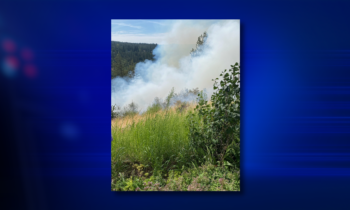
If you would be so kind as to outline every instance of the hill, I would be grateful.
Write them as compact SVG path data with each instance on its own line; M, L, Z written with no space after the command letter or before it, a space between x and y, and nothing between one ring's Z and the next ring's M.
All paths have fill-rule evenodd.
M111 71L111 77L114 78L118 76L123 77L134 77L134 70L137 63L143 61L147 59L150 60L154 60L152 52L158 44L135 43L112 41L111 44L111 63L112 68Z

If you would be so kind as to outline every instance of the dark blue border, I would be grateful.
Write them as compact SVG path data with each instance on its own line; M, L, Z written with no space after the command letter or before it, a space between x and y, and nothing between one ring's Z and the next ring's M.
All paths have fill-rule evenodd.
M3 145L1 152L5 178L6 204L19 209L122 209L126 208L145 209L178 209L187 208L224 209L348 209L348 192L350 181L350 34L348 9L350 5L347 1L233 1L88 1L17 1L11 2L1 1L0 6L1 72L0 77ZM242 176L241 193L110 193L110 19L241 19L242 115ZM12 59L14 68L9 74L4 64ZM28 50L24 56L23 50Z

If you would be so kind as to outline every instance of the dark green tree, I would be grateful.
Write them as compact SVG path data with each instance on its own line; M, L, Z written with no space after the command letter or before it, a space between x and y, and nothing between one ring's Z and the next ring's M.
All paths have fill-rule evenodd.
M134 77L135 73L134 74L134 69L137 63L145 60L146 59L150 60L154 60L152 50L158 45L154 44L132 43L112 41L111 54L112 52L112 59L111 66L112 64L111 72L112 79L117 76L123 77L127 76L130 77ZM119 61L121 59L121 67Z
M208 36L206 32L204 32L202 36L201 34L198 38L195 49L192 48L191 52L189 53L193 56L196 56L200 54L203 50L203 44L205 43Z
M116 70L117 74L117 75L124 76L123 71L122 59L120 55L120 53L118 53L115 59L115 66L114 66Z

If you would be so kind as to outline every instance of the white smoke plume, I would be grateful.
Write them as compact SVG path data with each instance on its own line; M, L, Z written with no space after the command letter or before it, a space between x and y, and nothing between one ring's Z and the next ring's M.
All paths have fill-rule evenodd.
M213 92L213 83L212 79L218 78L220 74L224 69L228 69L237 62L240 63L240 20L178 20L173 26L165 38L154 50L155 61L146 60L137 64L135 68L136 77L131 80L120 78L112 79L112 105L125 106L133 102L137 104L141 112L146 110L152 103L156 97L165 98L174 86L176 94L187 89L199 88L199 90L205 89L209 99ZM198 37L206 31L208 35L201 54L195 57L190 56L191 49L195 47Z

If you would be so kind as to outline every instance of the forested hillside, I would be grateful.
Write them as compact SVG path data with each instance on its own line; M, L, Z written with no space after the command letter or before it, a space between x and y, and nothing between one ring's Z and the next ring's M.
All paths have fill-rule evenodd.
M112 58L112 62L111 77L113 78L117 76L123 77L127 76L132 78L134 75L134 70L137 63L143 61L147 59L150 60L154 60L152 52L157 45L157 44L132 43L131 43L112 41L111 44Z

